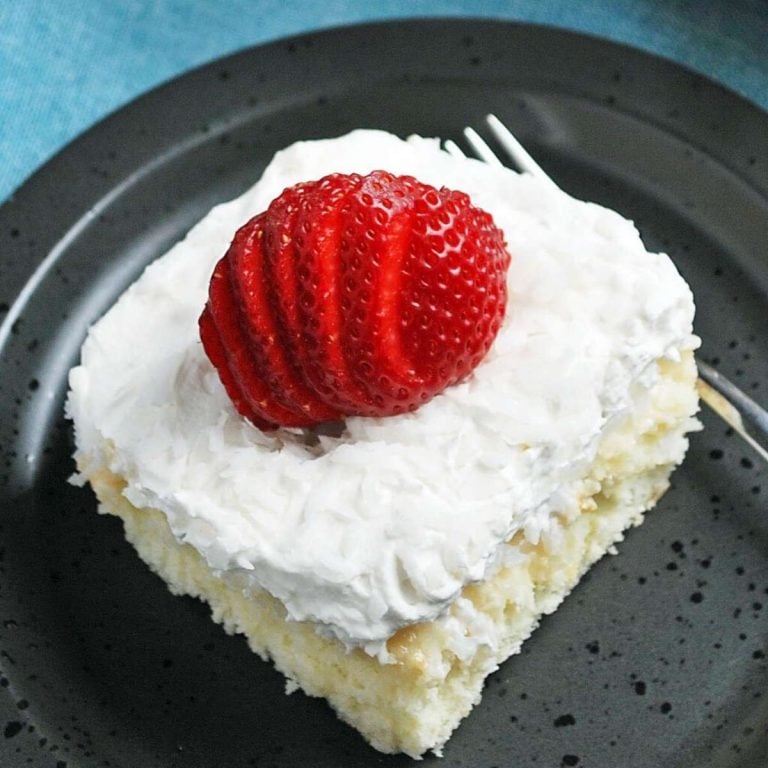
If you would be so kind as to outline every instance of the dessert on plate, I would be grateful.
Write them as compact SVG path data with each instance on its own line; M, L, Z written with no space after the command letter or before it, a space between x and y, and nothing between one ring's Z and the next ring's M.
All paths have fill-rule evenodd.
M631 222L600 206L578 201L530 176L447 155L434 140L360 129L338 139L300 142L277 154L257 184L237 200L218 206L140 277L89 331L79 365L71 371L67 410L75 425L78 478L94 488L102 511L122 518L127 539L174 593L201 597L228 632L243 633L256 654L272 660L293 688L325 699L377 749L417 756L441 749L461 720L480 699L484 679L526 641L544 614L554 611L590 566L613 547L661 496L687 448L686 433L696 428L693 298L668 256L647 252ZM370 310L369 296L345 279L366 280L365 258L381 253L361 246L362 267L354 261L356 240L327 245L335 205L294 207L290 188L330 177L336 203L382 168L387 183L412 185L403 194L427 197L434 187L453 218L435 252L455 244L449 233L465 208L442 189L459 190L487 217L461 228L482 278L461 294L452 282L463 268L373 272L379 297L420 307L439 289L447 296L439 345L409 347L397 333L409 318ZM435 384L418 365L432 354L451 356ZM284 257L290 241L302 234L311 241L294 263ZM383 236L363 209L358 228L374 243ZM255 251L272 277L262 284L248 269ZM487 308L465 317L461 308L484 302L474 290L490 296ZM279 323L257 309L280 304ZM323 283L342 261L349 271ZM423 301L410 290L418 283L427 292ZM451 325L460 314L465 332Z

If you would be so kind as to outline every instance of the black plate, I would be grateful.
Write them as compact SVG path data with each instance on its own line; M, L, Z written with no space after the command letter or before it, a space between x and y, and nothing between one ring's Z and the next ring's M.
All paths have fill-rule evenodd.
M274 151L299 138L334 136L360 125L453 138L495 110L570 193L610 205L636 220L649 246L668 250L696 291L704 356L763 401L768 377L768 115L690 71L628 48L554 29L483 21L431 20L352 27L278 42L214 62L149 93L90 130L34 175L0 211L0 448L0 621L0 763L4 766L216 766L405 766L409 759L376 754L321 701L283 694L282 678L209 620L203 604L171 596L125 544L117 520L97 517L91 492L67 486L73 443L62 413L68 368L75 363L87 325L103 312L148 261L163 252L215 203L233 197L255 180ZM602 561L557 613L546 620L522 652L489 680L482 705L465 721L447 747L441 766L765 766L768 755L768 527L764 468L722 424L705 414L706 430L694 436L689 457L657 511L621 545L622 556Z

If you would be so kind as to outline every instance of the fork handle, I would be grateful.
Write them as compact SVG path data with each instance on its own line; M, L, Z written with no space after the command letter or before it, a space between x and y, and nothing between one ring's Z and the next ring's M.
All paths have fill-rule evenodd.
M760 454L768 462L768 412L726 378L705 362L696 359L700 380L699 393L703 401L711 408Z

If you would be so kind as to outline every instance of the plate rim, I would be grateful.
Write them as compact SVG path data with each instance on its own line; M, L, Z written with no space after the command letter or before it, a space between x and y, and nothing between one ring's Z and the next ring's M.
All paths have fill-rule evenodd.
M728 98L737 100L742 106L755 113L768 124L768 113L762 107L717 81L675 61L634 46L600 37L554 26L502 20L491 20L486 17L426 17L388 20L335 26L283 37L258 45L246 47L206 62L171 78L140 94L103 117L60 149L27 178L0 207L0 236L6 213L14 214L19 204L35 200L35 195L46 196L52 175L56 173L63 157L90 149L93 137L122 124L126 116L144 105L149 98L162 99L186 80L192 80L204 73L228 66L228 62L251 56L257 51L265 53L291 43L324 36L343 34L351 30L378 29L384 27L395 29L403 24L411 26L422 25L431 26L438 22L462 27L469 22L477 22L489 27L533 28L555 34L578 38L610 48L628 50L642 58L647 58L702 80ZM42 260L35 263L27 263L28 270L34 272L42 264ZM112 177L105 185L109 190L117 185ZM10 311L5 318L0 317L5 323L10 318ZM22 296L17 294L14 298L14 305ZM5 352L0 342L0 356ZM29 275L23 285L29 285ZM101 199L101 191L96 196ZM16 199L21 193L21 201Z

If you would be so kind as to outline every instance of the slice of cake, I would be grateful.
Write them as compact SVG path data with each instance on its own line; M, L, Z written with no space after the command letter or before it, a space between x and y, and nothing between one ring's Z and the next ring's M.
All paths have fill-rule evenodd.
M71 372L68 412L75 424L79 477L93 486L103 511L123 518L127 539L173 592L203 598L225 630L244 634L255 653L272 660L294 686L325 699L378 750L416 755L439 750L480 697L485 677L519 649L544 614L553 611L591 564L604 555L665 491L671 471L684 457L696 407L692 294L666 255L648 253L631 223L603 207L577 201L527 176L446 155L435 141L413 137L406 142L380 131L356 131L339 139L299 143L278 154L255 187L237 200L216 208L136 282L89 332L79 366ZM412 412L386 416L348 416L333 428L259 429L237 411L200 341L198 322L214 269L237 229L292 185L336 173L363 174L381 168L439 187L461 190L499 226L513 259L506 278L507 310L493 345L474 371Z

